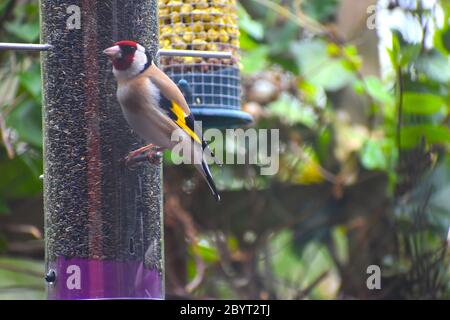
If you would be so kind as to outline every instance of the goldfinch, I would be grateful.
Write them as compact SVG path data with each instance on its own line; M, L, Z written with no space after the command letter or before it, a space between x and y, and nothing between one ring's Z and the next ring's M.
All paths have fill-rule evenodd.
M131 152L125 160L129 165L134 159L141 158L145 154L151 159L155 159L164 149L171 149L180 142L170 140L174 130L181 129L181 143L191 143L194 158L201 161L194 161L195 166L207 183L216 200L221 200L207 163L204 158L204 150L210 151L210 156L214 157L207 145L194 130L194 117L190 110L185 98L179 87L162 71L155 65L149 52L141 45L133 41L126 40L117 42L103 51L112 61L114 75L118 84L117 91L117 98L125 118L128 123L139 136L145 140L148 145Z

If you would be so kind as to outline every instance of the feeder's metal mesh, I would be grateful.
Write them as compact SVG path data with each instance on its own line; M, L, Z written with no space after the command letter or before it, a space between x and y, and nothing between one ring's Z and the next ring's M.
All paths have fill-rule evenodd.
M232 52L232 59L203 58L199 57L161 57L161 64L164 71L176 82L183 79L189 83L192 94L186 96L188 104L192 107L207 107L233 109L240 109L240 78L238 65L239 57L239 33L236 0L185 0L181 1L159 0L160 36L160 47L164 49L222 51Z

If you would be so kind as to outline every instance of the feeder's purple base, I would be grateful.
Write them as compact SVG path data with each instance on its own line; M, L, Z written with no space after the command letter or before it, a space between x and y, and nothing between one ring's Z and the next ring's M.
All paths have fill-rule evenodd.
M145 268L143 262L133 261L110 261L74 258L68 259L59 256L56 261L52 263L48 266L48 270L53 269L56 274L56 281L48 284L48 298L61 300L74 299L163 299L162 278L158 271Z

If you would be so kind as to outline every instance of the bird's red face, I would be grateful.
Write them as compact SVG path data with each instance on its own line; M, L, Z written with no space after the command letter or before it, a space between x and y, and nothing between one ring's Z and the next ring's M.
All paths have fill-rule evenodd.
M116 69L121 71L129 69L132 65L135 58L135 54L138 48L138 44L133 41L125 40L114 43L112 47L106 49L102 52L109 56L115 68Z

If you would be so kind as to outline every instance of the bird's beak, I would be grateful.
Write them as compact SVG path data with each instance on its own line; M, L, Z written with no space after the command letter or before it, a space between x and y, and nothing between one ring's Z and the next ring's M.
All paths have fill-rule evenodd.
M111 59L120 58L121 54L121 50L119 46L117 45L110 47L104 50L103 53L109 56Z

